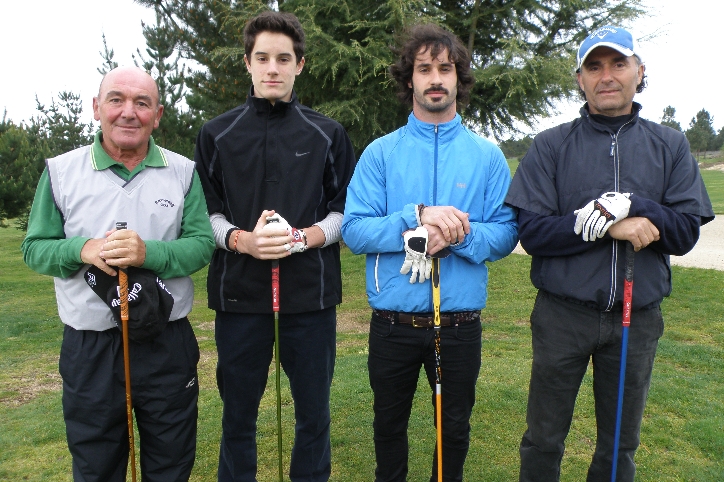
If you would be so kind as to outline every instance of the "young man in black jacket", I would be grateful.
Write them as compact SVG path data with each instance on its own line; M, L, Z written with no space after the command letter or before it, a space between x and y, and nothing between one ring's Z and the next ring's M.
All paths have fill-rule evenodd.
M329 397L335 359L336 305L341 302L340 231L348 184L356 164L351 142L340 124L300 104L292 88L304 65L304 33L298 19L291 14L268 11L250 20L244 29L245 62L253 83L247 102L206 123L198 135L195 159L205 193L217 246L208 274L209 307L216 311L215 330L218 354L217 381L224 406L218 476L220 481L256 481L256 423L259 405L267 380L274 339L271 278L271 260L280 260L280 361L289 379L295 406L296 424L290 471L291 481L327 481L331 470ZM272 215L280 222L267 224Z
M659 304L671 291L670 255L682 255L692 249L698 238L700 225L713 219L712 207L684 134L638 117L641 106L632 100L645 86L644 65L629 31L607 25L586 38L579 48L577 80L586 103L581 109L581 118L540 133L517 169L505 202L517 208L521 244L532 257L531 280L539 290L531 318L533 357L527 417L528 428L520 444L520 481L558 481L565 440L571 423L575 400L590 359L593 363L597 432L597 441L587 481L611 481L622 338L622 298L626 242L635 248L635 277L625 379L623 412L616 481L633 481L635 473L634 459L658 341L663 331L663 320Z

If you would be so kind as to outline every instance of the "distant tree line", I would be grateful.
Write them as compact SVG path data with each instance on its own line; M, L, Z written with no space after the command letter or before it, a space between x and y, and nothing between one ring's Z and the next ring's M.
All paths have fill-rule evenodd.
M676 111L674 107L668 105L663 112L660 124L667 126L684 133L688 139L692 153L698 156L702 152L724 150L724 126L717 132L713 125L714 118L704 109L700 110L691 120L688 129L684 131L679 122L675 120ZM498 143L506 158L520 158L525 154L532 143L533 136L527 135L520 138L512 137Z
M691 120L688 129L684 132L690 144L691 151L698 154L705 151L720 151L724 146L724 126L717 132L714 128L713 123L714 119L707 110L701 109ZM675 109L671 106L667 106L663 112L661 123L682 132L681 125L675 119Z

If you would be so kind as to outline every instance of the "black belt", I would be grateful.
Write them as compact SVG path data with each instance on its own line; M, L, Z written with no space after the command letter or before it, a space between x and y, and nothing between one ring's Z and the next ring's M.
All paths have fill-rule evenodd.
M434 327L434 314L428 313L423 313L419 314L398 312L385 310L373 310L373 314L394 324L398 323L411 325L415 327L429 328ZM462 312L440 313L440 326L454 326L473 321L480 321L480 311L466 311Z

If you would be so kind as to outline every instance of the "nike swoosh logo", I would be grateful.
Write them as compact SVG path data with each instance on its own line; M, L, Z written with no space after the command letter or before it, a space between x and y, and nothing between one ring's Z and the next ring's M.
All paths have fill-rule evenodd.
M296 157L299 157L309 154L309 150L308 152L305 152L300 154L299 152L295 152Z

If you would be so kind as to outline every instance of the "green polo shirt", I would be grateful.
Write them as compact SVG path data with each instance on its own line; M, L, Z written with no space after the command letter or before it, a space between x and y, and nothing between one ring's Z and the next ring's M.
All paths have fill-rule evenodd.
M64 279L74 274L84 265L80 256L82 248L89 238L79 237L65 238L63 218L54 201L47 166L40 178L31 210L27 234L21 246L25 263L36 272ZM198 174L194 171L191 187L184 200L181 236L175 241L144 240L146 247L146 257L142 267L153 271L162 279L187 276L207 265L216 247ZM129 180L145 168L162 168L168 165L163 153L150 137L148 154L140 164L130 171L121 163L114 160L106 153L101 144L102 135L99 130L91 147L91 161L95 170L111 169L124 180Z

